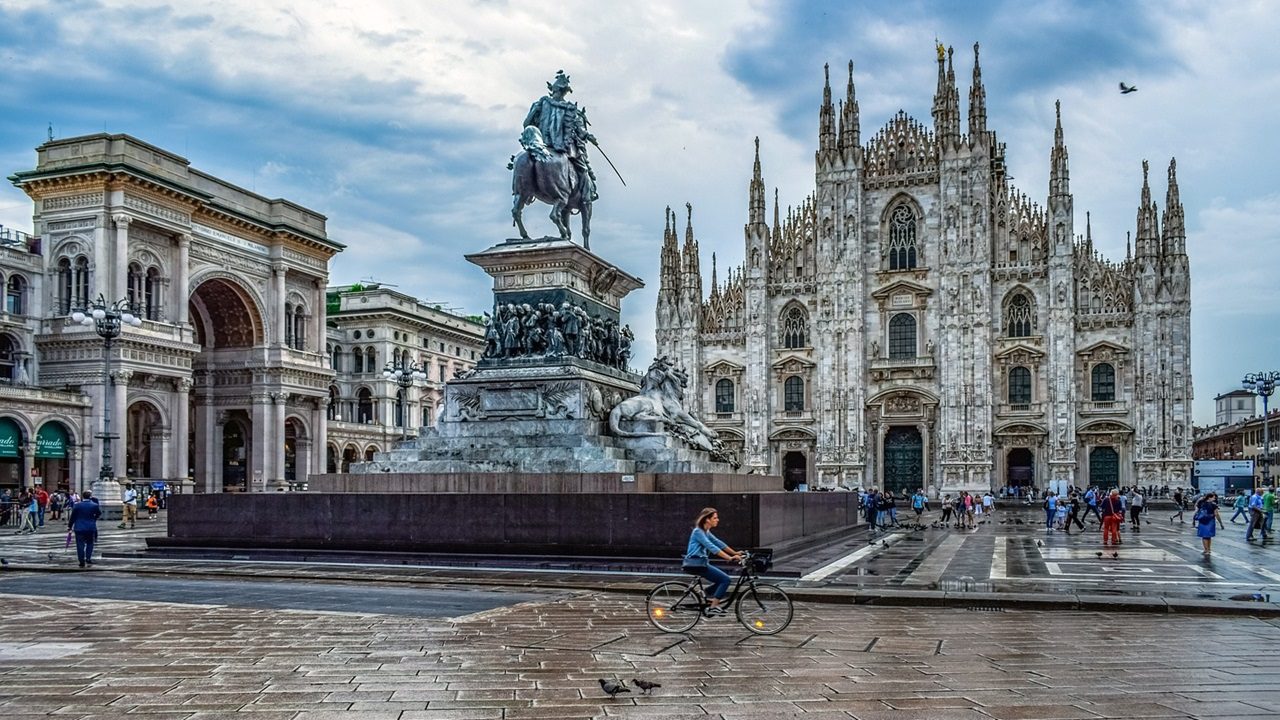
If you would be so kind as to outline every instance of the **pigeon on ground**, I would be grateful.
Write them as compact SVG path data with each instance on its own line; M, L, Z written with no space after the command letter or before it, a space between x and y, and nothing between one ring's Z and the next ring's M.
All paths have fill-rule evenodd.
M1095 553L1098 558L1100 558L1103 556L1103 552L1102 551L1098 551Z
M637 687L641 689L643 693L648 694L654 689L661 687L661 683L651 682L641 679L633 679L633 684Z
M0 567L8 567L9 564L8 560L4 558L0 558Z
M1114 551L1110 554L1113 558L1117 558L1119 557L1118 552Z
M1036 540L1036 543L1037 547L1043 547L1044 545L1043 541L1041 540Z
M603 691L612 697L616 697L619 693L630 693L631 691L624 683L603 679L599 679L599 683Z
M1130 86L1123 82L1119 83L1120 94L1128 94L1136 91L1139 89L1135 86Z

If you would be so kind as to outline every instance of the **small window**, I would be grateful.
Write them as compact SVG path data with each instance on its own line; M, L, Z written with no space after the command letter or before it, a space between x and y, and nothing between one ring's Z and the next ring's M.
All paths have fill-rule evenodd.
M352 332L353 339L360 340L362 336L362 334L360 330L356 330Z
M715 390L715 404L717 413L734 413L734 383L728 379L721 379L716 383Z
M889 359L914 359L917 355L916 320L914 316L908 313L899 313L891 319L889 327Z
M784 411L789 412L802 412L805 408L805 392L804 381L801 377L793 376L786 379L784 386Z
M26 283L25 278L17 274L12 274L5 285L5 309L8 314L15 315L22 315L26 313Z
M1028 368L1019 366L1012 368L1009 375L1008 402L1012 405L1026 405L1031 403L1032 388L1031 383L1031 374Z
M1107 363L1100 363L1093 367L1091 374L1091 396L1093 401L1100 402L1115 401L1115 372L1113 366Z

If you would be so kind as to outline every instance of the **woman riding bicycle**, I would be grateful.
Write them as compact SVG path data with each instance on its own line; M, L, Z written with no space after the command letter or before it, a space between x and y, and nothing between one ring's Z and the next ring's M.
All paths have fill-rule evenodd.
M708 507L700 511L690 537L686 553L683 559L682 567L685 572L703 577L712 584L708 599L711 612L724 612L720 605L729 587L731 579L728 574L710 564L710 555L737 562L742 558L741 554L716 537L711 532L719 523L717 509Z

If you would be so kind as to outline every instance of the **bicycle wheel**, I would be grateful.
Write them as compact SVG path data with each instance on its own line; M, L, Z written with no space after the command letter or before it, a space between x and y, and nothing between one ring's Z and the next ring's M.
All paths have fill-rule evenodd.
M668 581L657 586L647 595L646 608L648 620L658 629L664 632L675 633L685 632L698 623L702 616L702 601L695 589L695 583L686 583L675 581Z
M751 632L760 635L771 635L779 633L789 625L793 617L794 611L792 601L780 587L764 583L756 583L744 591L737 602L735 611L738 621Z

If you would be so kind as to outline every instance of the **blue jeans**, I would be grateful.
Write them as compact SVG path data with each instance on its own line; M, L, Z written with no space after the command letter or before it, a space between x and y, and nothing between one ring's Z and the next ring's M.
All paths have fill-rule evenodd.
M1053 528L1053 521L1056 514L1056 508L1054 509L1045 509L1046 521L1046 528Z
M80 563L91 563L96 537L96 531L75 531L75 539L76 543L77 557Z
M1264 528L1267 533L1272 532L1272 526L1274 511L1269 512L1264 512Z
M44 526L46 507L40 506L37 511L38 524L39 528Z
M705 566L685 566L685 571L704 578L712 585L708 593L708 598L722 598L726 595L731 579L729 575L715 566L709 564Z
M1246 509L1241 507L1242 508L1236 508L1234 513L1230 521L1234 523L1237 518L1242 515L1245 515L1247 521L1249 514Z

